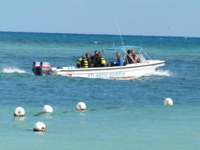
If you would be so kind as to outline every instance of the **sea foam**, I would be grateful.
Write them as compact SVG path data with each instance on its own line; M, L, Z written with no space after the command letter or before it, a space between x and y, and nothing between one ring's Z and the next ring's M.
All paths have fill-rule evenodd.
M148 76L154 75L157 76L172 76L173 74L171 71L167 70L157 70L153 72L152 73L147 75Z
M10 67L8 68L3 68L1 72L4 73L28 73L26 71L15 67Z

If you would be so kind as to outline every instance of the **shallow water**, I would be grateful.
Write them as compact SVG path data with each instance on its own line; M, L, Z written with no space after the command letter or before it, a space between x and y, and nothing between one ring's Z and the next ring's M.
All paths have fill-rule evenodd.
M160 59L166 61L166 65L160 68L152 74L141 78L130 80L111 80L97 79L71 78L59 76L34 76L31 70L33 61L45 61L50 62L52 66L60 66L75 65L78 58L88 52L92 54L95 49L101 50L116 45L121 45L119 36L105 35L52 34L26 33L16 33L0 32L0 107L1 118L0 123L2 136L0 138L0 149L7 149L81 149L105 149L109 150L118 149L174 149L178 150L197 149L200 145L198 140L200 136L199 122L200 86L199 68L200 64L200 38L166 37L122 36L126 45L137 45L142 46L152 59ZM45 122L47 128L45 133L37 133L32 131L35 123L39 121ZM23 107L27 113L24 118L15 118L13 115L15 108L19 106ZM51 105L55 111L50 114L43 114L39 116L33 116L39 113L46 104ZM87 106L87 111L75 111L75 105L81 101L85 102ZM163 100L168 97L174 99L174 106L163 106ZM113 52L108 51L104 51L106 55L106 61L115 60Z

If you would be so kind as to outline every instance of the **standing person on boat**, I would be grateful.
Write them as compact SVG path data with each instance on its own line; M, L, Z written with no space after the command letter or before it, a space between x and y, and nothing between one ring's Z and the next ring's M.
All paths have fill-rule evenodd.
M117 61L115 65L118 66L123 66L124 64L123 58L122 58L120 53L118 52L116 53Z
M93 67L93 63L91 57L92 56L88 53L86 53L86 58L88 63L88 67Z
M91 57L93 66L96 67L100 66L98 64L99 60L98 55L98 51L96 49L94 52L94 56Z

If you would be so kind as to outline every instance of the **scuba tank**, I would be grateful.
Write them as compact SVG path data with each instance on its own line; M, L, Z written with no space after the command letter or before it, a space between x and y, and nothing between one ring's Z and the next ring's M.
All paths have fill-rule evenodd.
M88 63L87 58L86 58L82 56L82 57L79 58L77 62L77 68L84 67L84 68L88 68Z
M84 68L88 68L88 61L85 57L85 59L83 59L83 66Z
M106 65L106 62L104 58L102 56L100 59L100 63L102 67Z
M82 66L83 56L81 57L77 60L77 68L83 67Z

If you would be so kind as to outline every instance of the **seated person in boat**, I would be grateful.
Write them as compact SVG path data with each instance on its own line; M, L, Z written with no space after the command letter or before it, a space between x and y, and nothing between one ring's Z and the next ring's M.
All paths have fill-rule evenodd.
M116 54L117 62L111 62L110 66L124 66L124 63L123 58L122 58L120 53L118 51Z
M140 60L134 50L133 48L132 50L128 50L127 53L126 61L125 61L127 64L138 63L140 62Z
M86 58L88 63L88 67L93 67L93 63L91 57L92 56L88 53L86 53Z
M77 68L81 68L81 67L85 68L92 67L93 64L92 63L91 55L88 53L86 53L86 57L83 57L83 56L78 59L77 64Z
M98 58L98 51L96 49L94 52L94 56L91 57L93 66L96 67L98 67L98 61L99 63Z
M127 50L126 53L127 51L125 60L126 64L132 64L133 62L133 58L131 54L131 50Z
M92 62L94 65L92 66L97 67L102 67L106 66L106 62L104 58L102 57L101 52L100 52L96 50L95 49L94 56L90 57L92 58Z
M116 65L119 66L123 66L124 64L123 58L122 58L120 53L118 51L116 54L117 60Z
M134 50L131 50L131 55L133 59L133 63L139 63L140 61L140 60Z
M105 67L106 65L106 61L101 54L100 50L98 53L98 63L99 65L97 66L101 67Z

